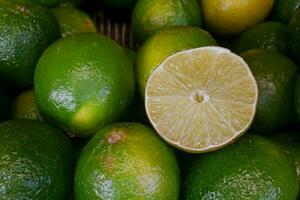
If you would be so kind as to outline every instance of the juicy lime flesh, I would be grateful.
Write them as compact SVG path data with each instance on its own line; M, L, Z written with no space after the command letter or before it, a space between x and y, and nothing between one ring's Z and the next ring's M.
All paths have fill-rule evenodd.
M49 199L64 200L68 198L71 191L73 168L72 152L71 145L67 137L61 131L41 122L28 120L14 120L0 123L0 133L1 137L0 144L0 195L1 199L29 199L42 200Z
M146 84L151 74L166 58L179 51L200 47L207 46L216 46L217 43L213 37L209 33L204 30L197 27L185 26L180 26L176 27L166 28L158 31L145 42L138 51L135 65L137 81L142 98L144 98Z
M183 184L183 200L215 199L242 200L259 200L264 199L293 200L297 197L298 187L295 170L280 147L272 142L260 136L248 134L241 138L235 143L221 150L196 157L190 164L187 170L187 175Z
M76 169L75 178L75 196L77 200L96 199L143 199L166 200L177 199L179 194L179 184L180 179L178 165L175 157L171 149L150 129L143 125L136 123L118 123L103 129L96 134L86 146L81 153Z
M233 54L228 50L217 47L205 47L196 49L180 52L170 57L159 66L152 74L147 84L146 93L146 108L148 116L152 124L157 131L165 140L173 145L186 151L195 152L203 152L213 150L225 145L236 138L247 130L253 120L255 112L257 99L257 86L253 76L248 67L241 58Z
M41 58L36 69L35 76L35 88L37 104L41 113L45 118L58 125L66 131L72 134L82 137L87 137L93 135L97 130L105 125L117 120L130 104L134 94L134 79L133 68L131 62L121 47L109 39L97 33L84 33L64 38L51 45L46 51Z

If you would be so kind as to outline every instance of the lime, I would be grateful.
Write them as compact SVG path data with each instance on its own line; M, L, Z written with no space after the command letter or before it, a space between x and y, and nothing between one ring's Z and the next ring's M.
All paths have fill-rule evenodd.
M257 25L249 29L242 34L236 42L235 45L235 51L239 53L249 50L254 49L268 49L274 51L276 51L283 54L288 55L287 38L287 25L277 22L270 21L268 22L264 22Z
M136 58L136 52L132 49L126 49L128 48L124 49L127 55L134 65Z
M117 120L130 104L134 94L134 76L132 64L123 49L110 39L97 33L84 33L63 38L54 43L44 52L38 63L35 73L35 81L34 85L36 94L37 105L42 115L51 122L59 126L71 135L86 137L92 136L98 129Z
M59 23L61 36L64 37L75 34L86 32L97 32L97 30L91 18L84 12L71 5L67 4L65 4L58 7L53 8L52 11L53 13L56 17Z
M223 147L232 142L243 134L250 126L254 118L258 94L257 86L254 78L248 66L239 56L232 54L229 50L219 47L204 47L183 51L175 54L166 59L152 74L149 79L146 87L145 102L147 114L151 123L161 137L172 145L187 152L198 153L215 150Z
M300 6L295 12L290 21L289 26L289 32L288 36L289 40L288 42L291 53L296 61L300 64Z
M163 29L158 31L143 44L138 51L135 65L136 69L136 76L139 89L141 95L144 99L144 95L147 81L152 72L157 68L159 64L165 60L166 58L179 51L198 47L207 46L216 46L217 44L213 37L207 32L197 27L182 26L180 27L174 27Z
M134 6L137 1L138 0L102 0L103 3L108 6L115 8L130 8Z
M72 183L73 165L71 145L67 137L57 129L38 121L22 120L14 120L0 124L0 172L0 195L1 199L9 199L13 200L22 199L26 199L43 200L48 199L63 200L67 199L70 195Z
M139 42L143 42L157 30L168 27L184 25L199 26L201 25L201 14L199 6L196 0L186 0L182 1L174 0L139 0L135 6L132 15L131 20L132 30L134 35L138 40Z
M281 144L283 149L285 150L286 154L294 164L295 165L298 179L299 184L300 182L300 141L300 137L299 133L293 132L280 132L271 136L270 139Z
M280 147L271 141L260 136L252 135L247 135L239 140L235 143L219 151L203 155L196 158L191 164L187 171L187 175L184 181L183 188L183 200L215 199L234 200L259 200L263 199L282 200L292 200L296 199L298 191L298 185L296 173L294 168Z
M276 0L276 1L273 8L272 14L272 18L277 21L283 22L284 23L288 23L290 18L292 14L296 8L300 7L300 0Z
M178 165L175 156L169 146L162 142L155 132L143 125L136 123L117 123L109 126L103 129L96 134L83 149L76 167L74 187L76 200L99 199L125 199L164 200L173 200L178 199L179 194L180 178Z
M57 21L51 12L46 8L38 5L18 3L0 3L0 50L0 80L10 85L20 87L32 86L34 69L39 58L43 52L48 46L51 43L59 37L59 29Z
M265 1L257 0L245 0L241 1L231 0L202 0L201 3L203 14L204 21L208 29L213 33L219 36L224 37L231 37L240 33L257 24L258 23L263 21L269 14L275 1L276 0L263 0Z
M19 94L13 102L12 105L11 113L11 117L14 119L22 119L41 120L39 121L43 120L39 112L36 102L34 92L33 90L28 90Z
M288 58L276 52L260 49L256 49L245 52L241 54L250 67L258 85L259 95L256 116L252 128L253 132L257 133L266 134L271 133L285 126L293 120L293 90L296 77L297 71L297 66Z

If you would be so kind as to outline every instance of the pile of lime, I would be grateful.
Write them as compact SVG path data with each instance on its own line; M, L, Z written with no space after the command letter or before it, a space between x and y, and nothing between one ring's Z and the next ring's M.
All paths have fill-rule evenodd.
M7 200L31 199L36 200L180 200L297 200L300 196L300 77L299 73L300 57L300 0L292 0L137 0L0 0L0 199Z

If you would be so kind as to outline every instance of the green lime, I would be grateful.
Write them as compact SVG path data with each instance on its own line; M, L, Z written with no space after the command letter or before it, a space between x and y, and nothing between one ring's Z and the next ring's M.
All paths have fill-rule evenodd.
M268 22L264 22L253 27L245 31L239 38L236 42L235 45L235 51L239 53L249 50L254 49L268 49L274 51L276 51L283 54L288 55L287 38L287 30L288 26L279 22L274 22L270 21Z
M275 200L292 200L296 199L298 191L298 185L297 178L294 166L290 163L287 157L279 146L269 140L259 136L249 134L243 137L235 143L221 150L196 157L187 170L187 175L183 184L183 200L215 199L234 200L259 200L264 199Z
M297 76L296 83L295 82L294 97L294 101L295 109L298 121L300 121L300 76Z
M162 62L168 57L175 53L179 51L205 46L216 46L217 44L213 37L206 31L196 27L182 26L172 27L164 29L158 31L145 42L138 51L135 65L136 69L136 76L139 89L141 95L144 99L144 94L147 82L151 74L159 65Z
M265 1L257 0L244 0L240 1L234 0L201 0L201 6L203 14L203 18L207 28L210 31L214 34L224 38L230 38L263 21L269 14L274 4L275 0L263 0Z
M57 129L41 122L28 120L15 120L5 122L0 125L0 189L0 195L1 199L12 200L23 199L46 200L44 199L66 200L70 195L72 186L73 166L72 152L71 145L67 137Z
M43 51L55 40L59 37L59 28L56 20L51 11L44 7L38 5L18 3L0 3L0 50L0 80L10 85L21 87L31 86L33 81L33 75L36 64Z
M288 36L289 40L288 42L291 53L295 60L300 64L300 6L295 12L291 19L289 23L289 31Z
M186 0L182 1L174 0L139 0L135 6L132 15L131 20L132 30L134 35L138 40L139 42L143 42L157 30L168 27L184 25L199 26L201 25L201 14L199 6L197 0Z
M178 165L175 156L170 147L165 144L156 134L155 132L143 125L136 123L118 123L109 126L103 129L96 134L83 149L76 167L74 184L75 196L77 200L98 199L124 199L165 200L173 200L178 199L179 194L180 178Z
M19 94L12 103L11 116L14 119L22 119L41 120L39 121L43 120L42 117L39 112L36 102L34 92L33 90L28 90Z
M125 52L122 48L110 39L97 33L84 33L63 38L54 43L46 50L40 59L35 72L35 80L34 84L36 95L37 105L43 117L56 124L70 134L82 137L87 137L91 136L102 127L117 120L130 104L134 94L134 76L132 64Z
M134 50L130 49L124 49L127 55L134 65L136 58L136 52Z
M284 23L288 23L290 18L292 15L292 14L296 8L300 7L300 0L276 0L276 1L273 8L272 13L272 18L277 21L279 21Z
M134 6L137 1L138 0L102 0L102 2L106 5L110 7L117 8L130 8Z
M84 12L71 5L65 4L58 7L53 8L52 11L53 13L56 17L59 23L61 36L64 37L75 34L86 32L97 32L97 30L91 18Z
M293 106L293 90L296 77L297 71L297 66L289 59L283 55L269 50L259 49L255 49L242 53L241 55L249 66L255 78L258 85L259 95L256 114L254 121L251 128L256 133L267 134L277 130L285 126L292 121L294 117Z
M295 132L280 132L271 136L270 139L281 144L286 153L286 154L295 165L298 179L299 184L300 182L300 134Z

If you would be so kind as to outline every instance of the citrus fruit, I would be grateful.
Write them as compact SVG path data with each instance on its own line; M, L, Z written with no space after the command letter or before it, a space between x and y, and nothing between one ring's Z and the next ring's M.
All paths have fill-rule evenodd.
M168 200L173 200L178 199L179 193L180 178L178 165L175 156L169 146L162 142L155 132L143 125L136 123L118 123L109 126L103 129L96 134L83 149L76 167L74 184L75 196L77 200L96 199L120 199Z
M300 76L297 76L295 85L294 94L294 105L296 106L294 106L298 120L299 122L300 118Z
M38 5L18 3L0 3L0 50L0 80L5 83L13 86L22 87L32 86L34 69L40 56L50 43L51 43L59 37L59 29L57 21L51 12L46 8Z
M257 0L245 0L241 1L231 0L202 0L201 5L205 24L210 31L215 34L222 37L231 37L240 33L257 24L258 23L263 21L269 14L275 1L276 0L263 0L265 1Z
M130 104L134 94L134 76L132 64L123 49L110 39L97 33L83 33L60 39L49 47L44 53L40 59L36 68L34 86L36 94L37 105L42 115L51 122L58 125L71 135L86 137L92 136L97 130L106 125L117 120Z
M160 136L169 143L174 146L187 152L198 153L210 151L218 149L232 142L244 133L250 126L255 114L258 92L255 80L249 68L242 58L221 47L204 47L183 51L175 54L167 58L152 74L147 82L145 98L146 111L150 121Z
M186 0L182 1L174 0L139 0L136 4L132 13L131 22L132 30L134 35L139 42L143 42L157 30L168 27L184 25L199 26L201 25L201 14L199 6L196 0Z
M124 49L127 55L134 65L136 58L136 52L132 49L126 49L128 48Z
M191 162L190 166L183 184L183 200L215 199L234 200L259 200L263 199L282 200L291 200L296 199L298 191L297 177L294 168L280 147L271 141L260 136L252 135L248 135L242 138L235 143L221 150L200 156Z
M86 32L97 32L97 30L91 18L87 14L73 6L71 5L65 4L58 7L53 8L52 11L53 13L56 17L59 23L61 36L64 37L75 34Z
M288 42L291 53L296 61L300 64L300 6L295 12L290 21L289 26L289 32L288 36L289 40Z
M166 58L179 51L204 46L216 46L217 44L213 37L207 32L197 27L182 26L180 27L176 27L166 28L158 31L145 42L139 49L137 54L135 67L136 69L136 76L137 82L141 96L144 98L144 95L147 81L152 72L157 68L159 64L165 60Z
M134 6L137 1L138 0L102 0L103 3L108 6L115 8L130 8Z
M10 99L6 93L7 92L4 92L1 88L0 86L0 111L1 109L0 116L0 122L6 120L8 117L10 103Z
M288 23L290 18L292 14L296 8L300 7L300 0L276 0L272 11L272 18L277 21L283 22L284 23Z
M300 184L300 141L300 137L299 133L293 132L279 132L275 134L270 136L270 139L274 141L279 143L282 147L286 153L286 154L294 164L296 168L297 178L298 176L298 181Z
M257 133L266 134L271 133L285 126L293 120L293 90L296 77L297 71L297 66L289 59L285 56L273 51L261 49L255 49L242 53L241 55L249 66L255 78L258 85L259 95L256 115L252 127L253 132Z
M28 120L16 120L4 122L0 125L0 179L0 193L1 199L26 199L43 200L47 199L64 200L69 196L71 191L73 168L72 151L70 143L67 137L57 129L41 122Z
M268 49L274 51L276 51L283 54L288 55L287 38L287 25L283 24L284 23L270 21L268 22L264 22L257 25L245 31L239 38L236 42L235 45L235 51L240 53L248 50L255 49Z
M24 119L39 120L43 120L39 112L36 102L34 92L33 90L28 90L19 94L12 103L11 116L14 119Z

